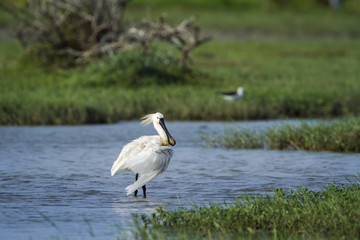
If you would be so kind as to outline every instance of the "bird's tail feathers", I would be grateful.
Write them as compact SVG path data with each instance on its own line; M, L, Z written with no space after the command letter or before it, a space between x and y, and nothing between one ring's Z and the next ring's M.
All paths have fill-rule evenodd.
M127 195L129 195L139 188L143 186L158 175L160 173L157 171L151 171L151 172L141 175L140 176L138 180L132 184L126 187L125 190L127 191Z
M121 160L124 158L118 158L113 164L112 168L111 169L111 176L112 176L119 171L122 170L123 161Z

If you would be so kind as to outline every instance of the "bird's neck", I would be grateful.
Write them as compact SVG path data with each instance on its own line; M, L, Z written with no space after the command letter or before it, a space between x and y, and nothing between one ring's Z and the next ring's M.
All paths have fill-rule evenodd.
M165 139L160 136L161 145L164 146L169 146L169 144L167 138L167 136Z
M159 124L155 123L154 122L154 126L160 137L160 141L162 146L169 146L169 144L167 136L165 132L161 126Z

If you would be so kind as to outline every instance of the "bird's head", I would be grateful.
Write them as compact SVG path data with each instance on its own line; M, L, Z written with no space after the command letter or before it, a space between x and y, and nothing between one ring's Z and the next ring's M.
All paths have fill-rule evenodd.
M167 146L168 145L174 146L176 143L176 142L171 135L168 130L165 124L164 117L162 113L157 112L157 113L147 115L142 118L143 122L142 120L143 125L147 125L151 123L153 123L154 127L158 132L159 134L163 145Z
M243 95L244 94L244 90L243 87L239 87L237 90L237 94L239 95Z

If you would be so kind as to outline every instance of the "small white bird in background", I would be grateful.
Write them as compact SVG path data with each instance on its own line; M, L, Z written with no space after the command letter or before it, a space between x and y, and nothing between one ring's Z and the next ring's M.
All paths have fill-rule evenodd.
M154 127L159 135L149 136L143 136L132 141L124 146L117 159L113 164L111 171L112 176L121 170L131 171L135 173L135 182L132 184L126 187L127 195L129 195L134 192L134 196L137 198L138 188L142 187L143 191L143 197L146 198L146 184L151 180L166 170L173 154L173 151L169 145L174 146L176 143L167 129L164 120L164 116L158 112L156 113L147 115L142 118L142 122L143 126L153 123Z
M236 92L225 92L221 93L222 96L225 100L232 101L242 98L244 94L244 90L243 87L239 87Z

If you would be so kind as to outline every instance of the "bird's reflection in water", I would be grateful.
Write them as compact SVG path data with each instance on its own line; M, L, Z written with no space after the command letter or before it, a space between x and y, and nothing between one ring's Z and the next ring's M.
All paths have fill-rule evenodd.
M112 207L113 211L117 213L118 215L123 216L121 215L128 217L130 212L131 213L140 213L139 211L141 208L141 214L150 214L156 211L156 209L160 206L164 208L165 208L173 203L154 198L139 198L131 196L127 196L129 197L120 198L116 198L112 199Z

